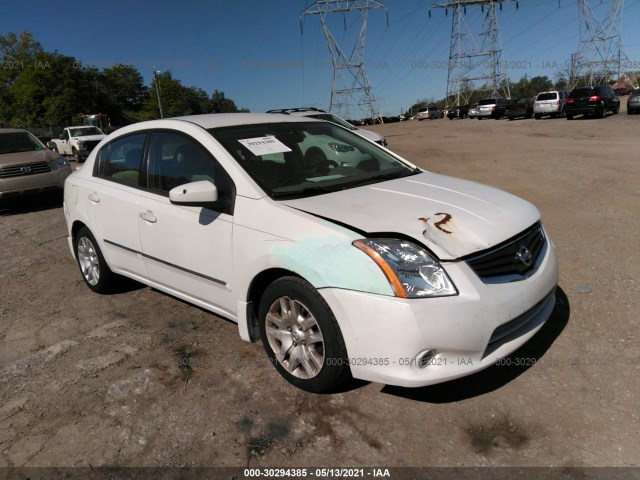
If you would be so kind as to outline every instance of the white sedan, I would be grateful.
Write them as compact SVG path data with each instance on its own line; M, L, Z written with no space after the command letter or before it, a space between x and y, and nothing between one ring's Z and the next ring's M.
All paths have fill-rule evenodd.
M332 390L351 377L412 388L442 382L487 368L525 343L543 326L553 310L558 273L554 248L541 224L539 211L526 201L487 186L423 171L391 152L338 125L322 121L277 114L216 114L143 122L117 130L95 147L84 166L66 179L64 205L70 247L88 287L99 293L107 292L116 275L124 275L237 322L240 336L246 341L261 341L276 369L292 384L312 392ZM334 168L306 162L300 147L331 139L359 160Z

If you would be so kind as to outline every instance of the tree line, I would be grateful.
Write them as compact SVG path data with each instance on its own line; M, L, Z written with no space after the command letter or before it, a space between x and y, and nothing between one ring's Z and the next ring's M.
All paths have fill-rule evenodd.
M102 70L84 65L74 57L46 51L30 32L24 31L18 35L11 33L5 36L0 35L0 126L26 128L60 126L81 124L81 114L102 113L108 115L112 126L121 126L140 121L161 118L156 87L160 91L163 116L168 117L197 114L248 111L237 107L233 100L226 98L223 92L216 90L210 95L204 90L194 86L186 87L168 71L155 74L150 86L146 86L140 72L132 65L116 64Z

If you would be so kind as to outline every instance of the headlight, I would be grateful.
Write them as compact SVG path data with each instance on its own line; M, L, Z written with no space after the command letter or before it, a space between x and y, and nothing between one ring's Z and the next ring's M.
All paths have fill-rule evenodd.
M68 166L69 164L68 160L64 157L60 157L50 162L49 164L53 171Z
M438 261L422 248L408 241L393 239L363 239L354 241L352 244L367 254L381 269L387 278L396 296L404 298L414 298L448 296L458 294L457 290L448 275Z
M354 147L350 145L341 144L337 143L328 143L329 147L333 149L335 151L341 153L347 153L345 152L355 151Z

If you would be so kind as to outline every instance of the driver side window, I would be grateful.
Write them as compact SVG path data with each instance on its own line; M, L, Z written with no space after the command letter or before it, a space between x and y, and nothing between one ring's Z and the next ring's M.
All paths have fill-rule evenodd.
M187 183L199 181L209 181L215 184L218 190L222 208L226 211L230 210L234 193L232 181L212 155L199 143L191 137L173 132L155 131L151 137L147 182L148 188L164 195L168 195L169 191L176 187Z

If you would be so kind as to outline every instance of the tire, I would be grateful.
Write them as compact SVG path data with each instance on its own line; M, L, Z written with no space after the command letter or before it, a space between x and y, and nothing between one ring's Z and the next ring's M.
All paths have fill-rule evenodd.
M72 155L77 163L82 163L82 159L78 151L74 148L72 150Z
M508 119L509 121L513 121L515 117L513 116L509 116Z
M541 117L541 115L539 114L534 114L534 118L535 120L539 120Z
M573 120L573 115L568 113L566 115L566 119L569 120Z
M606 118L607 114L607 110L605 105L599 115L600 118Z
M290 383L303 390L316 393L331 391L346 382L350 377L346 347L336 319L326 302L313 286L299 277L289 276L278 279L268 286L261 298L258 312L259 326L262 342L270 361L275 365L277 371Z
M620 104L618 104L615 109L614 108L613 114L619 114L620 110Z
M77 262L83 279L89 288L95 292L101 294L108 293L112 284L113 274L106 263L95 238L87 227L82 227L78 232L74 240L74 249Z

